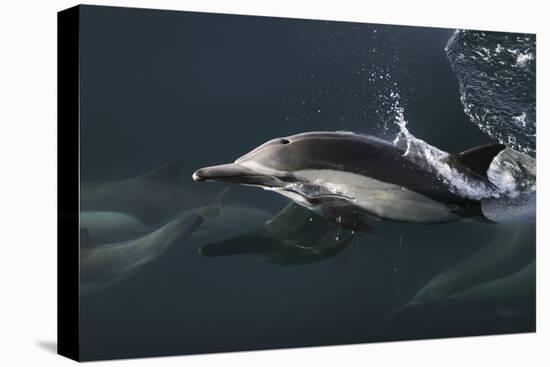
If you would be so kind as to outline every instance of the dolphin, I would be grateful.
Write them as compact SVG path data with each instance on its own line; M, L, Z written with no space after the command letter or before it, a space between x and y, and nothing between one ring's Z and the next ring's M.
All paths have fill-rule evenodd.
M505 318L516 317L531 318L535 316L536 290L536 276L535 259L513 273L495 279L480 283L466 289L461 290L437 301L433 299L429 301L425 299L420 303L409 303L397 309L391 313L392 317L407 311L415 311L432 312L435 306L450 312L458 312L462 310L466 312L471 312L471 307L475 308L475 313L479 313L483 310L496 316Z
M346 230L322 217L292 202L284 207L280 212L268 220L257 229L236 237L206 244L200 247L199 252L202 256L209 257L240 255L254 255L261 256L268 262L280 265L291 265L318 262L338 254L352 242L353 232Z
M414 223L436 223L452 221L465 217L488 221L484 216L478 199L465 197L453 191L437 172L408 157L402 147L372 136L346 132L307 132L286 137L273 139L259 146L232 163L202 168L193 173L194 181L223 181L255 186L274 191L350 230L368 229L369 225L363 220L368 217ZM487 171L494 157L506 147L501 144L488 144L446 157L444 164L468 180L486 188L496 189L487 176Z
M138 238L159 228L163 225L147 225L130 215L124 213L104 211L88 211L80 213L80 227L87 229L87 235L92 242L99 244L123 241ZM242 234L252 230L273 216L270 212L262 209L240 204L228 204L224 202L224 206L220 208L218 216L211 218L194 231L191 237L202 241L215 241Z
M186 185L182 173L183 162L176 161L133 178L118 181L106 182L82 182L80 186L80 204L81 220L85 219L91 227L90 233L101 233L104 229L107 233L113 228L124 228L138 232L143 232L143 228L147 229L165 223L173 218L184 210L199 207L212 192L190 189Z
M410 301L397 310L400 311L431 303L445 302L456 293L475 286L479 284L501 278L519 270L533 259L535 255L535 244L531 241L525 241L522 237L533 232L533 229L522 225L514 225L505 227L496 232L490 243L467 258L428 281L413 297Z
M101 242L103 238L123 237L127 237L131 238L151 232L155 229L152 225L147 225L137 218L129 214L125 213L109 211L84 211L80 213L80 228L86 228L88 235L96 241Z
M535 230L536 226L535 217L536 207L535 203L536 191L513 198L500 198L486 204L491 206L490 214L494 215L498 212L500 223L495 226L493 238L488 244L465 259L428 281L407 303L395 310L393 314L431 304L454 302L485 302L517 298L518 291L522 286L526 290L534 287L534 261L536 253Z
M200 207L190 211L184 212L168 223L151 233L133 240L99 245L94 245L90 239L86 228L80 228L80 272L81 294L86 295L112 284L128 276L157 258L189 237L207 220L218 216L222 201L228 189L224 189L207 207Z
M468 302L477 302L492 303L501 305L516 304L519 299L522 303L529 304L533 304L535 300L536 282L536 271L535 262L534 260L521 269L507 276L476 285L468 289L456 293L449 297L449 301Z

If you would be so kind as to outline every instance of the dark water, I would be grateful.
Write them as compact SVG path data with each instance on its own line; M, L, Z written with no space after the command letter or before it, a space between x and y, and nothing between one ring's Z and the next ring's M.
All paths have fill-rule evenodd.
M444 151L455 152L494 141L477 128L463 111L458 81L444 49L454 30L142 10L84 6L81 11L81 176L83 181L108 181L129 179L173 161L181 160L181 187L204 205L227 185L219 183L194 183L190 175L201 166L230 162L268 139L311 130L346 130L369 133L393 140L400 128L394 123L397 102L415 136ZM393 314L394 310L407 303L430 280L490 245L497 253L501 242L519 250L487 278L470 281L473 285L512 274L534 260L534 224L528 223L489 224L471 221L431 225L375 222L376 234L356 233L346 247L317 263L276 264L261 256L203 257L197 251L206 241L193 237L129 277L81 298L81 355L83 359L116 358L411 339L535 331L534 295L507 295L506 301L481 299L464 302L441 300ZM287 205L288 199L259 189L232 185L227 198L229 204L246 206L274 214ZM219 233L236 234L238 227Z
M536 155L536 96L535 92L536 74L536 37L532 34L518 34L491 32L479 32L457 31L450 40L446 49L452 66L458 77L460 83L461 97L465 111L477 126L495 139L533 157Z

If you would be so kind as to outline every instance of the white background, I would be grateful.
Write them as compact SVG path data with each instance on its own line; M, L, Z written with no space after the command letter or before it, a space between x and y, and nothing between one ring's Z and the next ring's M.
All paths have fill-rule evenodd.
M44 366L67 365L75 363L54 353L56 335L56 11L78 4L72 1L48 0L40 1L4 0L0 6L0 283L0 366ZM548 160L548 107L550 83L548 69L549 12L544 6L545 1L482 1L456 0L452 1L390 0L332 1L328 2L296 0L213 1L205 0L181 1L94 1L93 4L129 6L337 20L513 31L537 32L538 188L538 248L537 252L538 300L538 330L536 334L446 339L440 340L370 344L347 346L238 353L101 362L103 365L170 366L192 365L197 366L320 365L361 365L484 366L533 366L550 365L548 276L549 252L546 248L548 236L543 223L548 223L548 176L545 164Z

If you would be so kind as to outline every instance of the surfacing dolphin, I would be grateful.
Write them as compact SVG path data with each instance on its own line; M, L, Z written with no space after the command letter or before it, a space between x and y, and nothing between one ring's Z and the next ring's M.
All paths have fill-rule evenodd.
M153 232L140 238L122 242L99 245L95 245L90 241L85 228L81 228L80 237L80 272L81 294L86 295L112 284L132 274L138 269L154 260L192 235L201 225L205 221L218 216L222 201L228 189L224 189L207 207L200 207L183 213L165 225Z
M351 243L354 233L330 222L326 219L296 204L291 202L272 218L268 220L260 227L245 234L232 238L207 244L200 247L199 252L202 256L211 257L239 255L255 255L263 257L266 261L280 265L288 265L318 262L338 254Z
M223 181L262 187L288 197L297 203L320 214L347 229L360 230L369 226L362 220L366 216L397 221L421 223L435 223L451 221L470 216L485 221L479 200L465 197L453 192L437 173L407 157L403 148L375 137L347 132L309 132L271 140L239 158L234 163L202 168L193 173L194 181ZM485 187L495 187L487 178L487 171L493 159L506 146L499 144L488 144L454 155L449 155L445 162L450 168L469 180Z

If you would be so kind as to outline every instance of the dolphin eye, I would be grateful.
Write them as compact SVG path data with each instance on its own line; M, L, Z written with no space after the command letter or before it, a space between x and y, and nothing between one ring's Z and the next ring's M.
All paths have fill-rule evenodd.
M281 139L280 142L282 144L287 144L291 142L287 139Z

